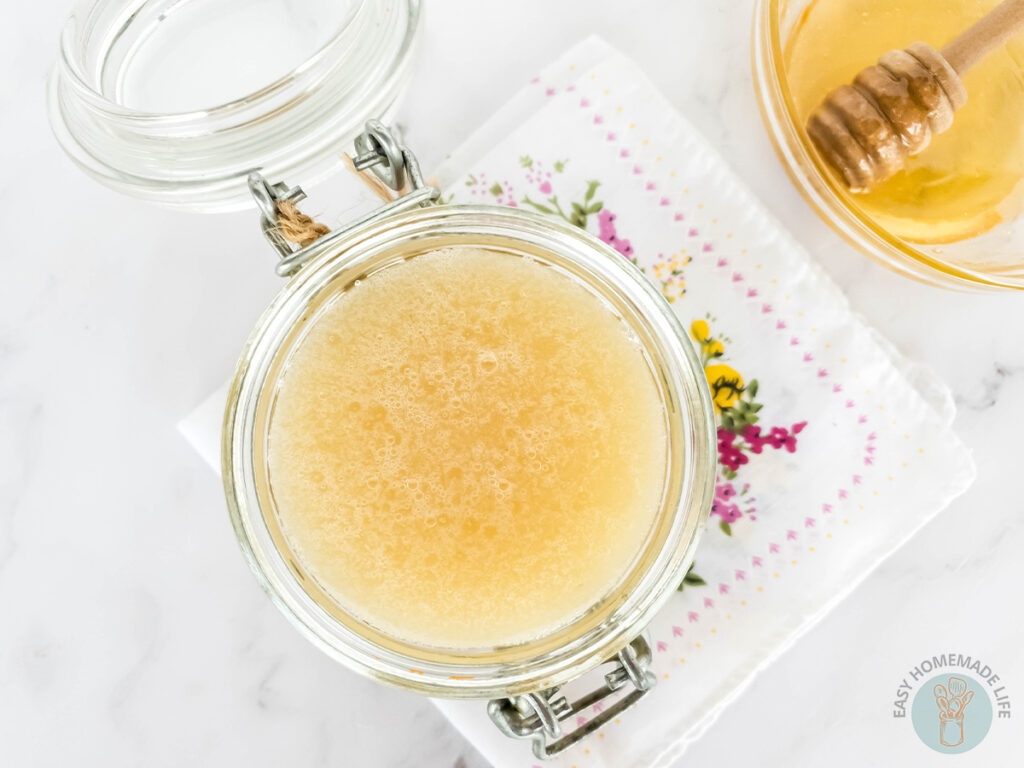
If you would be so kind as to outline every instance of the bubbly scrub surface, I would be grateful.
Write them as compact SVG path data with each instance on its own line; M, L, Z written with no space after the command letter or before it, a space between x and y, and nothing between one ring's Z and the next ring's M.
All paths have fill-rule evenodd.
M908 159L907 168L865 194L852 195L852 200L886 230L906 240L921 243L947 243L979 235L1004 220L1016 218L1024 207L1024 40L1018 39L983 60L964 77L968 102L955 113L952 128L934 138L922 153ZM802 125L833 88L851 80L890 49L901 49L920 39L938 49L997 5L997 0L811 0L788 38L785 50L786 74Z
M372 275L337 298L316 320L287 365L271 419L269 474L283 529L298 558L332 598L361 619L404 640L441 647L477 648L522 642L563 625L600 600L623 575L639 551L659 508L668 457L662 402L646 360L623 322L580 284L553 269L515 255L467 248L432 251Z

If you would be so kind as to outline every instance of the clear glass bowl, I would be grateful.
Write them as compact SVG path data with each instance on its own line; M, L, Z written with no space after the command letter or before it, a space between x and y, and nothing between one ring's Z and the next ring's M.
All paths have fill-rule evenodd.
M235 533L254 571L275 603L306 636L336 660L372 678L432 695L468 698L490 698L515 695L558 686L607 660L641 632L683 579L709 512L713 491L716 443L713 411L702 368L675 314L637 268L592 236L559 221L522 211L488 206L431 206L365 225L331 245L300 269L261 318L243 353L229 395L223 434L223 477ZM659 512L640 553L613 589L582 615L568 617L560 628L534 640L506 647L451 649L410 644L360 620L333 601L293 556L279 522L267 468L267 432L278 385L290 355L323 308L365 275L433 249L458 245L478 246L520 255L565 273L593 292L623 319L639 341L663 399L669 456ZM541 600L559 584L537 584L536 592L522 599Z
M841 236L864 253L900 273L934 285L973 289L1024 289L1024 217L1000 223L982 235L955 243L936 245L922 245L906 241L887 231L859 208L853 196L835 180L808 140L787 81L784 53L789 36L813 0L756 0L753 20L752 61L755 86L766 128L787 171L799 191L825 221Z
M340 156L368 119L389 116L409 77L421 12L417 0L82 0L68 19L61 40L60 55L49 82L50 120L59 141L74 161L95 178L116 190L171 206L204 211L228 210L252 205L245 178L257 169L274 178L300 178L308 184L341 166Z

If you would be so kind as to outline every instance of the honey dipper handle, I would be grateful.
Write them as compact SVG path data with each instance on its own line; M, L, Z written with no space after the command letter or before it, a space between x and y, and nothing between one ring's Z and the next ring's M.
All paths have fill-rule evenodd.
M1024 30L1024 0L1004 0L1002 3L944 47L940 52L961 78L973 66L990 52L1000 47Z

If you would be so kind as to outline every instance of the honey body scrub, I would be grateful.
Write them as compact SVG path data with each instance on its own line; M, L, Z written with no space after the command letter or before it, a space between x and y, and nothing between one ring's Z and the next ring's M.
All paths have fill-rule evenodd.
M909 158L905 169L865 194L850 195L851 204L860 207L884 229L907 241L926 244L954 242L978 235L1005 220L1016 218L1024 208L1024 41L1018 39L990 55L969 71L963 81L968 94L967 104L957 111L951 129L934 137L924 152ZM847 82L889 50L903 48L919 39L939 48L998 5L995 0L811 0L789 36L785 49L786 77L802 124L834 87Z
M623 321L578 282L555 269L512 254L460 247L426 253L375 273L344 292L317 317L289 361L279 388L269 428L269 476L283 531L304 567L333 599L362 620L409 642L452 648L492 647L528 640L565 624L601 600L629 569L658 513L666 472L667 440L663 402L645 357Z

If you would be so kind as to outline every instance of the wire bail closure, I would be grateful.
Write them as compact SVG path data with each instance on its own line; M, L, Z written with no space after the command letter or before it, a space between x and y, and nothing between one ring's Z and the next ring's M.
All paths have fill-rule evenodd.
M531 739L534 754L540 759L547 759L562 752L597 730L637 702L655 686L656 678L649 670L652 657L651 647L646 637L641 633L606 663L615 663L615 667L604 675L604 684L571 702L564 696L559 696L559 687L512 697L493 700L487 706L488 715L501 732L512 738ZM563 735L561 722L570 719L596 704L602 703L628 684L633 688L628 693L594 714L582 725Z
M289 203L293 206L307 197L301 187L292 187L283 182L271 183L258 171L251 172L248 178L249 189L260 211L260 226L264 236L281 258L275 271L282 277L290 277L304 264L323 251L327 245L345 237L357 228L407 209L429 206L440 198L440 189L424 184L418 161L413 153L399 140L393 130L378 120L368 120L363 131L355 140L356 155L352 163L359 172L370 171L393 191L400 193L398 197L343 227L323 235L307 245L297 246L284 237L281 226L282 204Z

